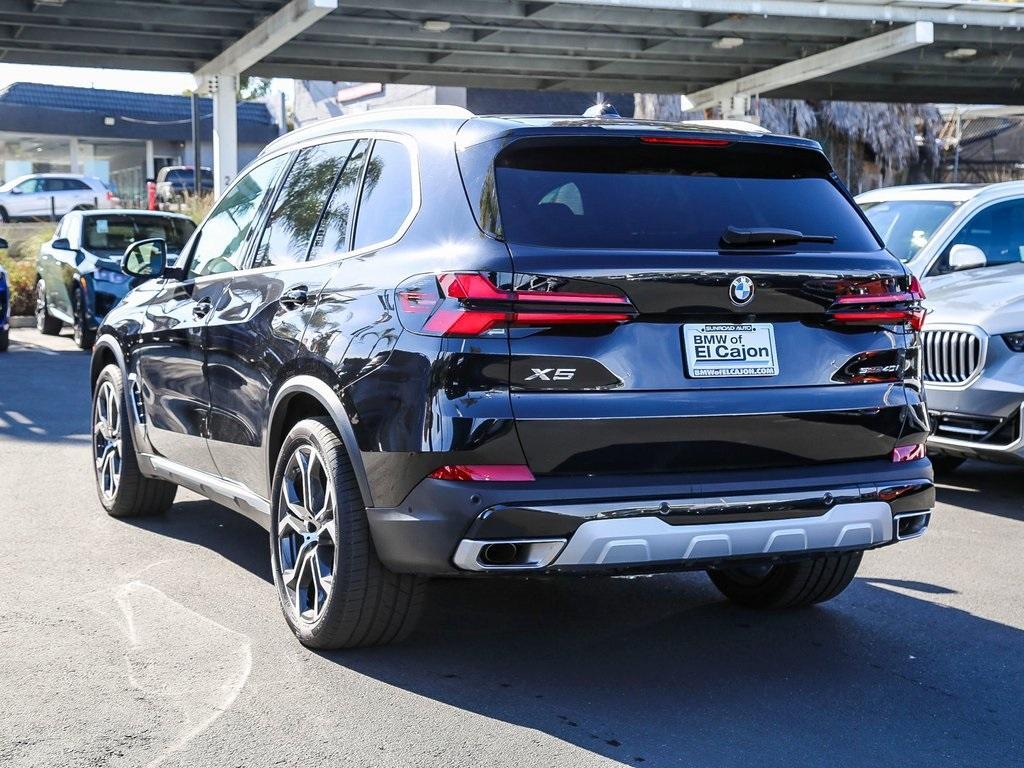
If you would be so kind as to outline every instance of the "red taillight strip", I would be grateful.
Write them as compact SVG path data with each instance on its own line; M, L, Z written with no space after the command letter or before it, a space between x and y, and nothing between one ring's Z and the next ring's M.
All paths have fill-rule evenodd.
M654 136L643 136L639 138L643 143L691 146L712 147L722 147L731 144L732 142L722 139L699 138L691 137Z
M918 303L924 298L924 292L917 278L911 277L909 290L893 293L866 293L840 296L836 298L834 304L843 307L845 311L836 311L831 313L831 319L836 322L845 324L868 325L896 324L903 323L909 324L913 330L920 330L924 323L925 311ZM881 304L911 304L907 309L879 309L873 308ZM881 281L873 281L863 284L863 287L878 286Z
M902 293L875 295L861 295L841 296L836 299L836 303L841 304L860 304L867 305L883 303L901 303L914 301L920 298L911 293L906 292Z
M914 445L899 446L893 449L892 456L892 463L898 463L912 461L924 458L926 454L926 449L924 444L912 444Z
M507 482L528 482L536 480L533 474L527 465L445 465L430 473L428 478L453 481L484 481Z
M634 316L629 312L613 312L602 309L582 312L582 305L606 306L613 305L622 309L632 309L628 297L608 294L554 293L535 291L502 291L481 273L450 273L440 275L437 279L445 298L468 302L499 302L507 307L480 306L442 306L435 311L423 326L423 331L444 335L472 336L481 335L501 325L528 327L563 325L617 324L629 321ZM568 304L579 306L581 311L533 310L530 305Z

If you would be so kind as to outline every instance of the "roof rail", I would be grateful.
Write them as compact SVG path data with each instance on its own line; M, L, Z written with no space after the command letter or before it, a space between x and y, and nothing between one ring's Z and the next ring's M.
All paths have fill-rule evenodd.
M300 139L304 136L315 135L367 123L375 123L383 119L407 118L466 119L474 117L474 113L462 107L447 105L421 105L415 106L374 109L359 113L318 120L287 133L271 142L263 149L264 153L280 145Z

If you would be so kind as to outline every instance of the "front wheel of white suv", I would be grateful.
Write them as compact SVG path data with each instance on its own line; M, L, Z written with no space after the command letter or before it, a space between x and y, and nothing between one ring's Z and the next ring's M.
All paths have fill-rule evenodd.
M862 558L862 551L822 555L797 562L758 566L756 565L709 569L708 574L713 584L731 601L747 607L763 609L786 609L803 607L832 599L839 594L852 582Z
M322 650L387 644L401 639L412 629L420 610L425 587L423 578L391 572L378 560L371 537L361 494L347 452L328 419L315 418L299 421L286 435L276 463L272 495L273 502L270 538L272 568L284 615L293 632L304 645Z

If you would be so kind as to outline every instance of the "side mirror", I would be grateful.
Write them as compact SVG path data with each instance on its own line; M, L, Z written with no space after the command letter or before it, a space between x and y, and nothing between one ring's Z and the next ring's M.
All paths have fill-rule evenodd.
M967 244L957 244L952 247L949 254L949 266L951 271L959 271L987 266L987 258L984 252L976 246Z
M123 272L131 276L145 279L159 277L164 274L167 264L167 248L165 240L161 238L152 238L134 242L126 249L122 258L121 267Z
M68 238L59 238L52 241L51 248L58 250L73 250L71 246Z
M9 193L14 195L18 195L22 194L22 190L17 187L15 187L10 190L9 189Z

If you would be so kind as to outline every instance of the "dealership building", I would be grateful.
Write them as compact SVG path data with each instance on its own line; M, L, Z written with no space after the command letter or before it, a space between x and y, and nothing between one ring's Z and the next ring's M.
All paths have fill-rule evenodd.
M141 201L145 194L145 184L163 165L192 164L191 97L15 82L0 92L0 175L4 182L28 173L45 172L83 173L113 184L125 201ZM238 161L244 165L281 132L279 125L264 102L241 102L237 110ZM213 107L209 97L200 99L200 137L202 165L212 165Z

